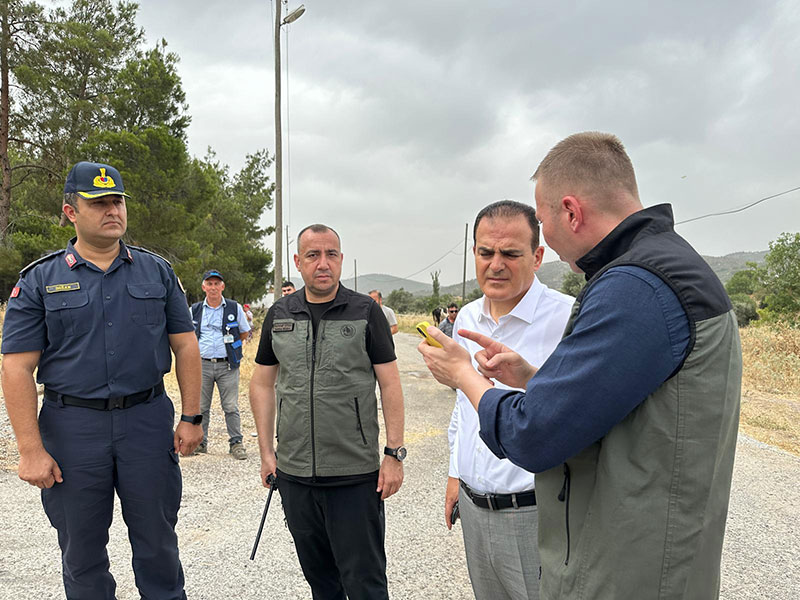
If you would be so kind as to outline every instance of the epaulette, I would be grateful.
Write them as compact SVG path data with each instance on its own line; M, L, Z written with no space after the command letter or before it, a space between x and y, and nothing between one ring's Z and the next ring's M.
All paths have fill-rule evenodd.
M19 273L20 277L22 277L35 266L57 256L66 252L66 248L63 248L49 254L43 256L35 260L23 268Z
M166 262L168 266L172 267L170 261L158 254L154 252L143 247L136 246L128 244L125 245L129 248L149 254L158 258Z

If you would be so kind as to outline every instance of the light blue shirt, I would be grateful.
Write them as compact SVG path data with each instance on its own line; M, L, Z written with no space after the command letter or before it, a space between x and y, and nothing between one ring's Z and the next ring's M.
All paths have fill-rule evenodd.
M207 304L207 300L204 300L203 305L199 344L201 358L226 358L227 354L223 337L229 332L223 328L223 314L226 301L224 296L219 306L213 308ZM238 304L237 324L241 333L247 333L251 329L241 304Z

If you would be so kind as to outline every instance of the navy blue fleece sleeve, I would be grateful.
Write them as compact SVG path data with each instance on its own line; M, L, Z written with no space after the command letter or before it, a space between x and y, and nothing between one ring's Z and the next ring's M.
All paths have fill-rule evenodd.
M672 289L657 276L639 267L624 266L610 269L594 283L585 296L573 329L529 382L525 392L491 389L484 393L479 405L480 437L496 455L532 472L541 472L559 464L601 438L665 381L681 363L687 353L690 336L689 322L684 310Z

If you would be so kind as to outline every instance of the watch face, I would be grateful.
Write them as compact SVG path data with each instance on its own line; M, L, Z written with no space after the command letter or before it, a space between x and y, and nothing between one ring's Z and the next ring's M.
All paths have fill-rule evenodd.
M406 448L402 446L397 449L396 455L398 460L402 461L406 458L407 452Z

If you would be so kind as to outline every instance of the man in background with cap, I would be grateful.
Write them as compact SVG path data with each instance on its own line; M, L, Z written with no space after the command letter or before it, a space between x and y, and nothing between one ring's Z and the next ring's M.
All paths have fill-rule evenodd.
M214 387L216 383L225 417L229 441L229 452L235 459L244 460L247 456L242 442L241 423L238 405L239 375L239 366L242 356L242 343L249 337L250 327L249 322L241 306L236 302L221 295L226 287L222 276L218 270L209 270L203 276L202 288L207 298L192 305L191 311L202 359L202 385L201 412L203 416L203 440L196 452L207 453L208 426Z
M117 586L110 572L106 548L116 489L130 536L136 584L143 598L186 599L175 530L182 486L178 454L189 455L202 439L199 410L200 358L183 291L169 263L155 254L120 241L127 228L126 196L120 173L110 165L82 162L73 167L66 180L62 211L75 226L76 236L62 249L25 266L7 304L2 343L2 383L7 409L17 440L20 457L18 477L42 489L42 502L50 522L57 530L67 599L112 600ZM173 433L174 408L161 379L171 369L171 349L174 354L184 414ZM33 373L38 368L38 381L46 387L37 423L37 396Z

